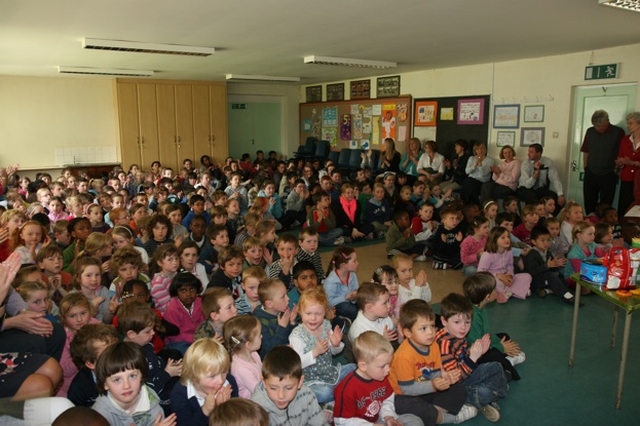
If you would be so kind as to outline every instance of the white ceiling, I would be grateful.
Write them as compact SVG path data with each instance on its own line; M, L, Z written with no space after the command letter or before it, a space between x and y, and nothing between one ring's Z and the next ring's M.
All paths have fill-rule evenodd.
M223 80L227 73L302 77L301 84L352 79L371 76L560 54L629 44L640 43L640 14L598 5L598 0L237 0L0 0L0 74L44 76L57 76L56 65L70 66L154 70L157 78L174 79ZM218 53L206 58L83 50L80 43L83 37L215 47ZM398 68L386 71L319 65L302 64L305 55L322 55L398 62Z

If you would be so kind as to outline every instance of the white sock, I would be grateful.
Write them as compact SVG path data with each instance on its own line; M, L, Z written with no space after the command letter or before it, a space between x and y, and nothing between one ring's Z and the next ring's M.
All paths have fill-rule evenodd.
M566 299L572 299L574 296L569 292L567 292L562 296Z
M68 409L74 407L73 403L66 398L58 397L47 397L28 400L24 402L24 420L31 426L49 425L61 414Z

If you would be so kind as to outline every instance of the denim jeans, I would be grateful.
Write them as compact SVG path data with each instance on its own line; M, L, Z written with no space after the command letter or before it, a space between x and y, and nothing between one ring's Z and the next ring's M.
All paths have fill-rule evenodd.
M475 274L477 271L477 266L473 265L465 265L462 270L465 277L468 277Z
M334 228L334 229L326 231L322 233L318 233L319 245L324 246L333 246L336 239L342 236L342 229L338 228Z
M338 303L335 307L337 315L349 318L352 322L357 318L358 310L357 306L349 301Z
M337 384L344 379L344 377L356 369L356 365L352 363L340 366L340 370L339 377L337 383L333 384L318 382L308 384L308 386L316 396L318 403L325 404L334 401L334 389Z
M497 362L490 362L478 365L472 373L463 383L467 393L467 402L478 408L485 406L498 399L506 397L507 391L507 381L502 366Z

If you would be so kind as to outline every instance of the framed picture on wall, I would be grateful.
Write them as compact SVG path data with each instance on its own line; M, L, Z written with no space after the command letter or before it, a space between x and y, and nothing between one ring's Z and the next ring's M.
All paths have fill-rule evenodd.
M415 105L415 109L414 126L435 126L436 124L437 105L438 105L437 101L416 101Z
M493 127L495 128L514 129L519 127L520 104L512 104L510 105L495 105L494 110L494 120Z
M497 146L500 147L509 146L514 147L515 145L516 132L514 131L498 131L497 134Z
M350 100L366 99L370 99L371 95L371 80L361 80L357 81L350 81Z
M344 100L345 83L339 83L335 84L327 84L327 101L339 101Z
M521 135L520 146L527 147L533 144L539 144L544 146L545 127L540 127L538 128L521 128Z
M323 86L320 85L316 86L312 86L306 87L306 101L307 103L312 102L322 102L322 87Z
M485 99L460 99L458 102L458 114L457 125L480 125L484 124L484 115Z
M391 77L381 77L377 79L377 98L386 97L396 97L400 95L400 76L393 76Z
M524 106L524 122L544 122L544 117L545 105L532 105L530 106Z

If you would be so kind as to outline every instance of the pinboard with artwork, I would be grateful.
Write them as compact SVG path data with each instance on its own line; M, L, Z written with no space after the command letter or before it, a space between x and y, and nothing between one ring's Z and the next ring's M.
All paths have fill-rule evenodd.
M338 151L343 148L381 149L384 138L391 137L396 141L397 149L403 152L405 142L410 139L412 128L412 96L400 96L387 98L321 102L300 104L300 140L302 144L310 136L329 141L332 149Z

